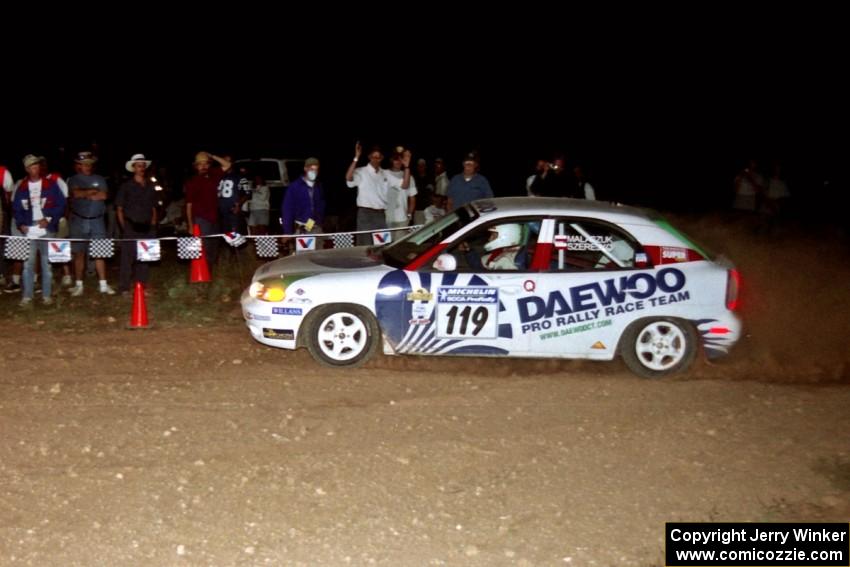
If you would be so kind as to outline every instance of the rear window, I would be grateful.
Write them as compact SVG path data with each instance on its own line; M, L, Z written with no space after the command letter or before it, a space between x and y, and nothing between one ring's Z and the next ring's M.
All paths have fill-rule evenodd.
M669 222L659 216L660 217L653 218L653 222L658 226L684 243L691 249L700 253L705 258L708 260L714 260L715 255L709 251L703 246L697 243L691 238L671 225Z

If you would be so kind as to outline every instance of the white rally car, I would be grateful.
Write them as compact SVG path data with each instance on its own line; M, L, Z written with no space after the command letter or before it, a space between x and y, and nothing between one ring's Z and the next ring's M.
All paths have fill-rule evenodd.
M686 370L701 346L709 357L725 354L741 335L741 323L735 313L739 281L737 270L718 262L652 211L584 200L537 198L504 198L476 201L386 245L309 252L272 261L258 269L241 299L244 316L253 338L264 344L287 349L306 347L317 361L333 366L357 365L371 357L381 343L385 354L547 357L610 360L619 354L633 372L649 378Z

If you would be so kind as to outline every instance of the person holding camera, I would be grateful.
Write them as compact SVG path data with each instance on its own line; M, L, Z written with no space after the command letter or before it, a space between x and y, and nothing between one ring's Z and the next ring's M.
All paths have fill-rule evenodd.
M576 181L571 172L566 166L566 159L562 156L556 156L548 166L544 175L538 175L534 180L528 190L536 196L547 197L559 197L584 198L584 195L579 195L577 190L578 186Z
M541 196L534 192L533 187L535 187L535 183L539 183L548 175L550 163L544 159L538 159L536 165L535 172L527 178L526 185L527 193L529 197L536 197Z

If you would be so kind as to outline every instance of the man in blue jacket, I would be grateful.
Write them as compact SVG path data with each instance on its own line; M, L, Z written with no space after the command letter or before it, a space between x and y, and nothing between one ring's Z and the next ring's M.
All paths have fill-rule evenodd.
M310 158L305 161L304 175L293 182L287 188L282 207L282 227L284 234L321 233L325 214L325 202L321 183L317 180L319 173L320 164L318 158Z
M41 262L43 304L48 305L54 303L51 296L52 288L52 273L48 255L48 241L34 239L55 237L59 223L65 212L66 200L57 183L41 176L40 169L40 158L34 155L28 155L23 159L28 178L22 181L14 196L13 205L14 220L21 233L30 239L29 254L24 266L22 299L20 304L23 308L31 306L34 288L34 273L36 256L40 254Z

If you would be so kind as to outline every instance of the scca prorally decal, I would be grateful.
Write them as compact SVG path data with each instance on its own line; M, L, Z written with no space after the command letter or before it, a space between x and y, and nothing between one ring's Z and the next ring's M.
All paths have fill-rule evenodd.
M558 290L549 293L548 297L525 297L517 301L522 333L537 331L596 320L602 317L608 317L644 309L648 306L652 307L690 300L690 291L682 291L686 284L686 278L683 272L674 268L665 268L656 274L645 272L572 287L562 292ZM665 294L654 297L659 292Z
M494 287L440 287L438 290L438 303L498 303L498 289Z

